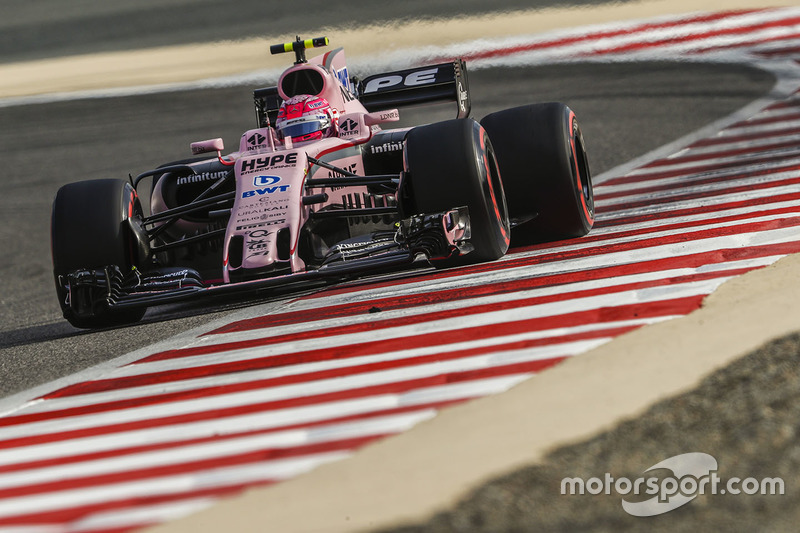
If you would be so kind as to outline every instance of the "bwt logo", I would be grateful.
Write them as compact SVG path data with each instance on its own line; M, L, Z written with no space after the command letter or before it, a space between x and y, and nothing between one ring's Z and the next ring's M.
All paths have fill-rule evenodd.
M243 192L241 198L249 198L268 195L278 192L285 192L290 188L290 184L282 185L275 185L281 181L281 178L277 176L272 176L263 175L254 177L254 186L257 187L255 190Z
M254 186L258 187L269 186L273 185L280 181L280 177L276 176L270 176L262 175L254 177Z
M272 194L276 192L286 192L291 186L287 184L277 186L265 187L243 192L241 198L252 198ZM262 219L268 218L266 214L262 215Z

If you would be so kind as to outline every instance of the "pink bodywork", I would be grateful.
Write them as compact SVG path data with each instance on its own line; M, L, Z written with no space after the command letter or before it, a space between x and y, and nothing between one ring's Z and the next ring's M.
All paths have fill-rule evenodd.
M229 252L232 238L242 236L244 245L241 268L254 269L266 267L279 263L276 236L281 229L289 228L290 255L287 262L292 272L304 271L305 265L296 252L301 228L312 210L318 210L332 203L341 203L332 189L326 189L330 196L327 202L307 206L303 206L302 197L324 191L320 189L306 190L305 181L312 177L329 177L331 171L309 163L308 155L354 173L363 175L364 171L361 153L357 146L370 140L379 123L400 120L396 109L371 114L353 97L350 90L343 50L337 49L291 68L284 72L278 84L280 97L285 100L290 96L282 93L281 82L287 74L302 69L315 69L321 74L325 84L319 95L327 100L339 113L340 136L310 142L292 144L291 140L281 141L272 127L249 130L242 135L238 152L226 156L222 159L235 165L236 197L224 241L223 281L230 282L230 272L235 268L229 264ZM366 192L366 188L348 187L348 193ZM206 140L208 149L215 150L218 146Z

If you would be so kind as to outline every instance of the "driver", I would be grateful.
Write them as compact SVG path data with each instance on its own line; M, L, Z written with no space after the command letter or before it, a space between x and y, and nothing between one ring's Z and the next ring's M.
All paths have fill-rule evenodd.
M310 141L335 136L338 130L338 112L332 108L326 99L317 96L307 95L297 95L283 102L278 112L276 123L276 129L281 139L291 138L293 143Z

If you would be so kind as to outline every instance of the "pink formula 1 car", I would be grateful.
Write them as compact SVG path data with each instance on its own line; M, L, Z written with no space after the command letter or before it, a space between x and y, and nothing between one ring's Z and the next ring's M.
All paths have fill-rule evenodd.
M221 293L279 290L333 282L404 267L423 260L438 268L495 260L506 254L510 241L537 242L582 236L594 225L592 185L583 139L573 111L561 103L534 104L492 113L478 122L471 119L466 67L461 60L370 76L360 81L350 77L341 48L306 61L306 49L329 44L327 38L300 40L273 46L272 53L294 52L297 61L280 76L277 86L254 91L257 127L243 133L237 151L225 155L221 138L191 144L195 158L164 165L130 180L94 180L68 184L57 192L52 211L52 252L57 294L65 318L75 327L88 328L113 326L140 320L148 306ZM452 100L458 108L457 119L409 128L385 128L399 119L399 107Z

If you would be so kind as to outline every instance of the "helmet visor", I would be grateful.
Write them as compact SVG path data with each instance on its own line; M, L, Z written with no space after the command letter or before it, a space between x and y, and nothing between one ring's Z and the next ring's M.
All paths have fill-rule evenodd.
M327 116L321 115L318 116L299 119L294 121L290 121L279 129L281 133L284 137L299 137L320 131L326 128L330 125L330 121Z

